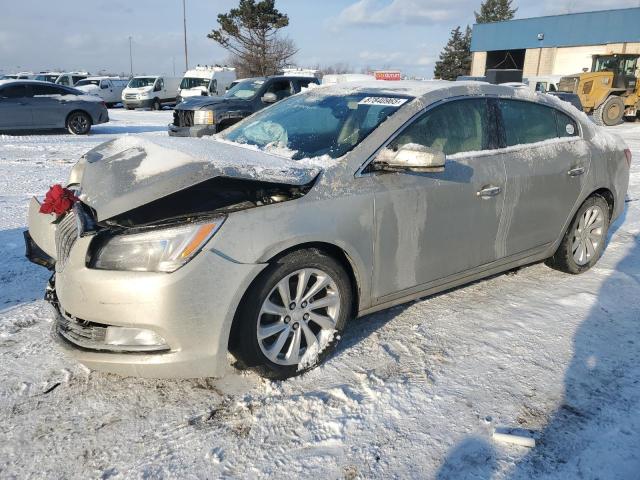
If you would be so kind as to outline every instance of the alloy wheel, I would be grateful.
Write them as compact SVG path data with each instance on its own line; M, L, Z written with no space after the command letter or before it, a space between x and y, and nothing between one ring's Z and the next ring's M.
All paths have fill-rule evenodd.
M574 232L572 247L573 258L577 265L581 266L587 264L596 254L602 242L605 229L604 220L604 214L600 206L594 205L585 210L578 223Z
M323 350L333 337L339 315L341 299L336 283L327 273L315 268L304 268L291 273L277 283L263 302L258 316L257 339L262 353L273 363L286 366L296 365L306 360L309 355L316 354Z
M88 120L85 116L80 114L76 114L69 120L69 125L74 134L81 134L87 131L89 124Z

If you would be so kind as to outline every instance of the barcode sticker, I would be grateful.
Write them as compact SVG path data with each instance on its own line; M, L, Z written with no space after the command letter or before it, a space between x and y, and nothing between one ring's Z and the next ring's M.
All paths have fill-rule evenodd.
M407 98L382 97L365 97L357 103L360 105L366 105L389 106L398 107L402 105L407 102Z

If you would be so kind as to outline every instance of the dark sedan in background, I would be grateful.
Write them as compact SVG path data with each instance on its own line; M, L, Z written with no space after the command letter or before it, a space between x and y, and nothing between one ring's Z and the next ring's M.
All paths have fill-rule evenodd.
M269 105L277 102L299 92L311 84L319 84L319 80L313 77L297 76L273 76L247 79L240 81L227 91L226 95L215 97L191 97L178 104L174 111L174 122L168 126L169 136L182 136L201 137L205 135L212 135L223 130Z
M92 125L109 122L108 110L101 98L89 95L72 88L45 82L25 80L1 80L0 85L0 132L11 132L35 130L42 130L65 129L72 134L81 135L89 133Z

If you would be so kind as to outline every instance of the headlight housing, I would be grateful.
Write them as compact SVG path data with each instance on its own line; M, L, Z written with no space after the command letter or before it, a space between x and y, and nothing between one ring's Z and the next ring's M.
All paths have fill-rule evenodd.
M196 110L194 113L194 124L199 125L211 125L215 123L215 116L213 111L209 110Z
M96 269L127 271L163 272L170 273L178 269L187 263L200 252L202 248L223 224L225 217L217 217L204 223L184 224L177 226L136 233L116 235L101 242L94 251L89 266Z

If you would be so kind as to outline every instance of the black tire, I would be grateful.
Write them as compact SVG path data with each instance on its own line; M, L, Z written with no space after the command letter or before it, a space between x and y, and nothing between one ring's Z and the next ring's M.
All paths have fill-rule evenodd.
M353 295L350 277L340 262L317 248L291 252L267 267L258 277L245 294L236 314L231 334L230 349L239 362L237 366L243 368L251 368L264 377L272 379L283 379L299 375L313 368L324 361L335 349L340 339L346 323L352 312ZM335 284L340 297L339 308L332 338L310 363L300 362L296 365L282 365L272 362L263 352L258 341L258 324L262 306L279 282L301 269L316 269L328 274ZM293 339L293 331L283 346L284 351ZM292 286L292 292L296 291L296 286ZM296 322L291 320L294 328Z
M615 126L622 122L625 108L623 100L619 96L612 95L605 100L599 107L594 110L593 119L596 124L603 126Z
M66 127L69 133L76 135L84 135L88 134L91 128L92 122L91 117L87 113L80 111L75 111L70 114L67 118Z
M162 109L162 106L158 98L155 98L152 107L153 110L158 111Z
M551 268L570 274L579 274L585 272L595 265L601 256L605 248L610 219L610 209L609 205L605 199L599 195L591 195L582 205L578 210L566 231L556 253L544 262ZM578 235L577 230L581 219L587 210L593 207L598 207L603 215L602 224L601 240L598 244L590 258L586 263L578 263L574 256L574 251L573 247Z

